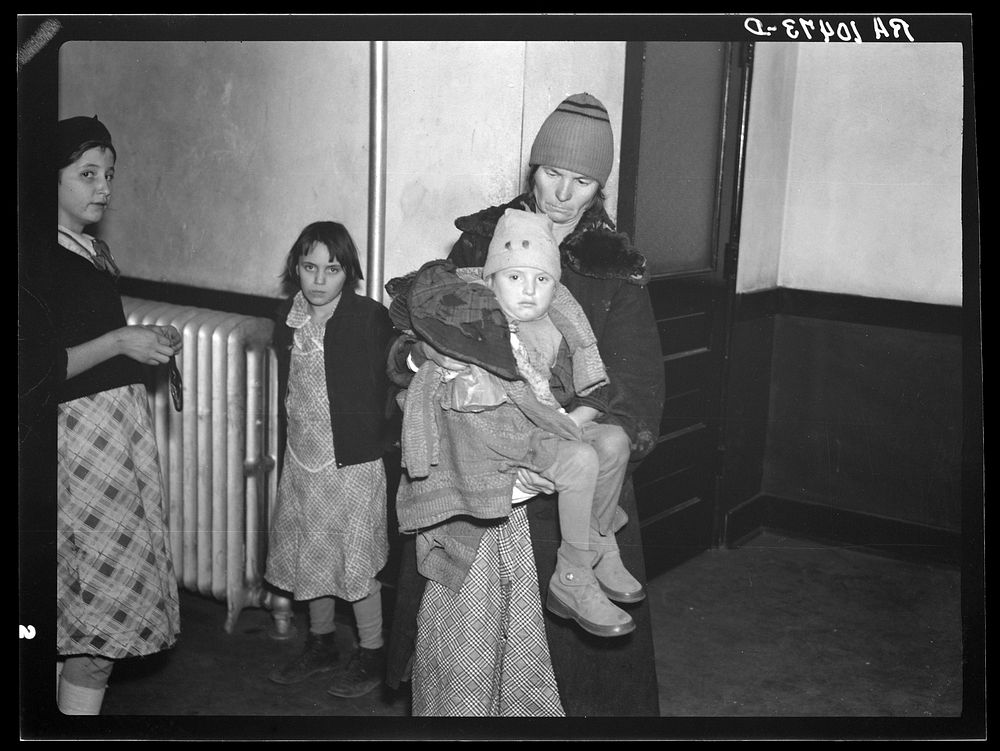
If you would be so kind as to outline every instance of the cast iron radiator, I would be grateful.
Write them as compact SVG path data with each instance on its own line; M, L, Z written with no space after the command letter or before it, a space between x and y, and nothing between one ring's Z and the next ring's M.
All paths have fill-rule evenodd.
M129 324L174 325L183 336L183 351L175 358L183 381L183 409L176 412L169 393L166 368L149 368L147 386L168 502L167 522L178 586L227 603L226 631L232 633L243 607L264 607L272 610L275 638L291 638L290 602L263 588L268 524L277 492L278 421L277 366L271 342L273 322L267 319L203 308L183 306L125 296L122 303Z

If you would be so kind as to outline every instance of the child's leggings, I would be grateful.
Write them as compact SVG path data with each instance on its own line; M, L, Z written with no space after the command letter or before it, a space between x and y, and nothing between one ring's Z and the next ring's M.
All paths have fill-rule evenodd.
M381 593L381 584L376 578L372 578L369 584L369 594L362 599L352 602L352 606L358 631L358 639L361 646L367 649L376 649L383 646ZM310 632L319 635L335 632L335 597L321 597L309 601Z
M611 527L630 455L630 442L624 430L618 426L588 422L583 427L584 441L559 440L555 462L541 474L554 482L558 495L558 513L563 541L577 548L588 549L591 526L605 534Z

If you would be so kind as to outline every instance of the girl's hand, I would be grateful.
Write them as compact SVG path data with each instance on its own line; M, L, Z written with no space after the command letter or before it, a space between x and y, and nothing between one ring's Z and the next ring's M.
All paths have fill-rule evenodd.
M182 348L182 336L175 326L169 325L162 326L158 325L147 325L148 328L155 331L167 339L170 345L173 349L173 354L179 354Z
M531 470L521 467L517 468L517 479L515 485L521 489L531 492L549 494L555 492L555 486L552 481Z
M167 333L162 333L162 329L171 329L176 333L174 327L138 325L130 325L118 329L113 332L116 347L119 353L144 364L162 364L168 362L171 356L175 355L175 346ZM176 348L179 350L179 341Z

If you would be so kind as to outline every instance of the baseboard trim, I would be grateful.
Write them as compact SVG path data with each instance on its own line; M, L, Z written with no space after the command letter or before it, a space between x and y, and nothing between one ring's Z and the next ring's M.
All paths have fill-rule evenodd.
M960 566L962 558L962 538L960 533L934 527L806 502L787 499L765 494L759 494L736 507L726 515L724 537L725 547L738 547L764 530L784 533L833 545L846 545L894 558L923 562L952 567Z

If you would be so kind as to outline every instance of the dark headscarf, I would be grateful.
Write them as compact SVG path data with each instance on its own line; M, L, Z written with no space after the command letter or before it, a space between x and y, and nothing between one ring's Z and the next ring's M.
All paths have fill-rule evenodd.
M85 144L89 147L102 146L111 150L117 156L112 141L110 132L99 120L96 115L92 117L77 116L59 121L57 129L57 148L58 168L61 169L72 162L72 158Z

